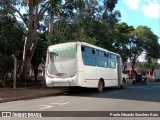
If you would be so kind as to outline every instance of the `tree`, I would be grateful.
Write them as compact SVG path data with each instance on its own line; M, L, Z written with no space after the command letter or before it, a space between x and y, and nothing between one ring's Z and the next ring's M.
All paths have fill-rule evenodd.
M137 58L143 53L141 52L146 52L146 59L152 59L150 58L156 59L160 57L160 46L158 42L158 38L151 30L151 29L146 26L139 26L130 34L129 39L129 45L128 43L130 52L131 53L129 57L131 62L132 62L132 68L134 71L134 67L136 63Z
M114 38L113 36L114 43L113 43L115 50L114 50L115 52L120 54L122 58L123 63L125 63L128 59L131 53L129 49L129 46L128 45L130 41L129 40L129 35L133 30L134 32L134 27L132 26L128 26L126 23L122 22L117 24L116 24L114 32Z
M83 3L85 3L85 5L77 10L77 15L74 16L73 19L68 26L69 26L66 31L67 31L65 35L67 36L67 39L70 39L74 41L76 40L88 42L107 49L109 50L113 50L114 49L112 43L113 45L113 36L112 32L116 23L118 22L118 18L120 17L120 13L117 11L113 11L116 3L117 3L117 0L111 1L112 0L104 1L97 1L95 0L91 1L87 0Z
M154 70L160 66L160 65L157 60L152 58L153 59L148 59L150 60L144 63L138 62L137 61L136 66L138 71L147 72L149 72L153 75Z
M154 70L160 66L160 64L159 64L157 59L151 58L153 59L148 59L147 63L146 64L147 68L151 71L151 74L153 74Z
M23 55L21 70L22 79L29 79L29 76L31 61L36 49L38 42L39 38L39 34L45 31L49 30L49 34L46 38L53 44L66 41L78 41L76 40L88 42L113 51L114 49L113 42L114 44L114 35L113 33L115 26L119 20L120 16L119 11L114 11L115 6L118 0L105 0L101 1L93 0L22 0L2 0L4 8L9 11L9 14L13 16L17 21L21 22L26 29L25 33L25 39ZM76 16L73 14L76 13L78 17L78 22ZM23 10L19 9L23 8Z
M144 52L146 53L146 60L150 61L150 59L156 59L160 57L159 55L160 55L159 51L160 51L159 46L160 46L158 42L158 37L146 26L138 26L135 30L133 26L129 26L125 23L122 22L122 23L117 24L114 31L114 44L113 44L115 48L115 52L119 53L121 55L124 62L128 60L129 59L132 64L132 70L133 72L136 64L136 62L138 57Z
M3 82L7 77L7 74L10 73L12 73L13 69L13 58L11 56L13 53L18 59L22 59L23 43L24 43L23 38L24 34L22 26L15 21L11 16L7 15L7 11L0 10L0 43L0 78ZM21 61L18 61L18 62L20 66Z
M7 9L11 11L12 11L12 15L17 18L17 13L18 15L18 16L21 20L26 28L26 37L24 45L24 48L23 57L21 70L22 74L21 74L23 79L29 79L30 66L31 60L35 51L38 38L38 31L42 28L40 27L41 23L44 23L44 19L42 19L46 17L48 10L50 14L50 11L54 12L58 9L59 10L65 7L67 7L71 4L75 4L80 1L74 0L55 0L57 1L51 0L2 0L7 7L5 8ZM21 8L25 8L25 10L20 10Z
M136 30L135 31L135 35L136 33L138 37L141 41L141 44L144 44L142 45L143 47L143 51L147 52L146 53L146 58L147 60L152 59L158 59L160 56L160 44L158 42L158 36L154 34L151 30L151 29L146 26L138 26Z
M38 40L36 49L31 61L32 66L34 73L35 81L37 81L38 69L39 65L42 64L44 65L46 63L42 63L45 61L42 61L46 59L46 55L47 47L49 43L48 44L48 39L46 37L47 32L39 34L39 39Z

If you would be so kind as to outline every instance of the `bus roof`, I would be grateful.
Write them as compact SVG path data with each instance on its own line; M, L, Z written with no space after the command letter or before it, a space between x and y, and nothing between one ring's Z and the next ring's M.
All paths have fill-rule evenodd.
M64 45L65 47L65 45L76 44L84 45L90 47L101 50L107 52L114 54L118 56L121 56L119 54L109 51L106 49L93 45L85 42L81 42L77 41L78 42L69 42L63 43L52 45L49 46L48 49L54 47L59 47Z
M79 42L82 44L80 45L86 45L86 46L94 48L100 50L108 52L113 54L121 56L119 54L115 53L103 48L87 43L83 42Z

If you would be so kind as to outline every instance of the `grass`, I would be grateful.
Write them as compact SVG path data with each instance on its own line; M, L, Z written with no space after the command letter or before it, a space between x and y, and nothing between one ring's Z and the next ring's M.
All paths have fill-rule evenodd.
M31 87L42 87L43 83L42 85L41 81L31 81L33 80L29 81L25 82L27 81L17 81L16 86L18 88ZM13 81L7 81L6 80L5 85L4 87L2 83L0 83L0 88L12 88L13 86Z

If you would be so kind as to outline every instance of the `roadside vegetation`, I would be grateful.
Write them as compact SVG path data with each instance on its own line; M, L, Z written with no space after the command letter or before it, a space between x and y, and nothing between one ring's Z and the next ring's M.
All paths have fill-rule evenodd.
M158 42L158 37L146 26L139 26L135 28L123 22L119 22L121 18L121 13L117 10L114 9L116 4L117 4L118 0L103 0L100 2L97 0L1 0L0 9L0 87L13 86L7 83L12 83L13 79L13 59L10 55L14 54L18 61L17 76L19 83L25 86L24 84L29 81L38 81L37 77L39 72L39 66L41 65L42 69L43 69L45 61L47 47L50 45L55 44L66 42L77 41L81 41L89 43L109 50L115 52L119 53L122 57L124 63L129 59L132 64L132 69L137 63L137 59L144 51L146 54L146 70L151 69L155 69L158 65L157 61L160 56L160 45ZM32 78L30 76L30 71L33 73ZM139 70L141 67L139 64Z
M133 79L131 78L127 78L126 81L127 81L127 85L132 85L133 83ZM147 83L156 82L155 78L147 78Z

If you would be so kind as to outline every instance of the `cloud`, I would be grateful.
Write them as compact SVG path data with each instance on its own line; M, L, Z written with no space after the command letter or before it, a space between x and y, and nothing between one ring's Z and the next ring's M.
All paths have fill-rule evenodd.
M140 0L123 0L123 1L130 9L134 10L138 10L139 6L139 3L142 1Z
M147 17L154 18L160 18L160 1L158 0L123 0L123 4L124 2L130 9L135 10L142 10L143 14Z
M155 18L160 18L160 4L154 3L152 3L148 4L150 5L142 6L142 10L144 14L148 17Z

